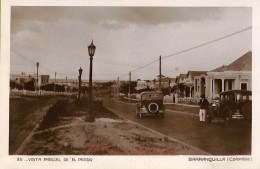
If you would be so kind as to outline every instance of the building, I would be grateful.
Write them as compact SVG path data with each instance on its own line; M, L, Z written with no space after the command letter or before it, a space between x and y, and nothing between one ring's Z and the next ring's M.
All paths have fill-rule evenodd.
M49 83L50 75L41 75L41 83L39 84L44 85L50 84Z
M10 77L10 81L15 82L15 83L20 85L23 86L24 86L24 84L30 81L33 81L34 83L34 85L36 85L36 81L37 77L36 75L32 75L28 74L30 75L24 73L23 71L21 74L11 74Z
M194 91L194 79L195 81L194 77L197 76L206 75L207 71L188 71L186 77L187 77L185 83L185 91L186 97L194 97L195 92Z
M214 99L219 97L219 94L224 91L233 90L252 90L252 52L250 51L245 54L236 60L232 63L228 65L224 65L206 73L199 76L194 76L195 97L199 97L204 94L210 99Z
M26 74L23 72L20 74L11 74L10 77L10 81L14 82L19 85L24 86L25 83L32 81L34 82L34 86L36 86L37 76L36 74ZM47 75L38 75L39 81L38 79L39 84L38 84L39 86L47 84L49 84L49 77L51 76Z
M187 74L180 74L180 75L176 77L175 82L177 87L174 92L180 96L178 97L185 97L186 95L185 87L186 85Z
M138 79L137 82L136 90L150 89L154 89L155 87L155 82L150 80L142 80Z
M172 78L166 77L163 75L161 75L161 88L166 88L164 89L168 88L171 89L169 88L175 84L175 78ZM158 75L157 77L156 75L155 82L155 88L158 89L159 89L159 85L160 75Z

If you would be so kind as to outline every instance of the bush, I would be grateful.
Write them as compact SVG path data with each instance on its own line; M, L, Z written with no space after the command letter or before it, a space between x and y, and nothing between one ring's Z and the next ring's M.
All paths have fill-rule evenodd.
M53 106L49 108L46 114L43 119L42 124L41 122L40 128L43 129L48 128L58 123L60 117L66 117L71 116L75 113L75 109L73 105L67 100L58 100Z
M49 108L40 125L39 129L45 129L51 127L52 127L58 124L61 117L67 117L75 115L80 115L75 112L83 111L86 116L87 120L89 118L90 120L90 116L88 112L88 99L86 98L84 99L75 99L71 102L68 101L70 100L60 100L56 102L53 106ZM93 101L93 114L92 114L94 118L118 118L118 116L113 113L103 106L103 102L98 100L97 101ZM82 115L82 113L79 114Z

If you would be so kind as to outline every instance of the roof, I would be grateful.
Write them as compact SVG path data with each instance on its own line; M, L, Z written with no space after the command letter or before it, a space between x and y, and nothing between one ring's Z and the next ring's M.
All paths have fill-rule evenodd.
M232 71L252 71L252 52L250 51L248 52L230 64L226 66L224 65L213 70L210 72L215 72Z
M161 77L165 77L165 76L161 74ZM160 77L160 75L159 75L155 77Z
M223 72L228 70L226 65L222 65L224 66L221 66L211 71L212 72Z
M175 78L170 78L169 77L170 81L175 81L177 79Z
M178 77L178 78L183 79L187 78L187 74L180 74Z
M162 94L162 92L156 91L144 91L146 92L141 92L140 95L144 94L148 94L146 93L151 94L158 94L158 93Z
M188 71L187 74L187 78L190 72L191 73L192 73L193 76L199 76L203 74L205 74L209 71Z

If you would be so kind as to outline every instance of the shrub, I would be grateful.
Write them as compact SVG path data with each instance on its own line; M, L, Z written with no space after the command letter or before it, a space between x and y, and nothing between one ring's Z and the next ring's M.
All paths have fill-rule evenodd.
M43 119L42 124L41 122L40 128L43 129L48 128L58 123L60 117L66 117L70 116L74 114L75 110L74 106L67 100L58 100L53 106L49 108L46 114Z

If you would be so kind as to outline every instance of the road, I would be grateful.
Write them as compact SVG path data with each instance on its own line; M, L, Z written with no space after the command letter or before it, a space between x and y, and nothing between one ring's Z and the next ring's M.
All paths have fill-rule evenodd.
M222 123L207 123L199 122L198 117L193 115L178 113L171 111L166 111L164 118L147 117L140 119L135 116L135 112L136 104L113 100L109 99L105 99L104 104L109 108L115 110L116 113L123 117L136 122L142 125L164 134L174 138L180 141L198 148L203 150L211 154L216 155L251 155L251 128L243 126L234 126L230 127L226 126Z

